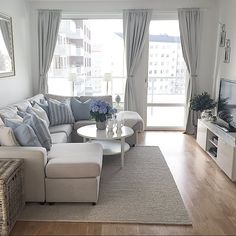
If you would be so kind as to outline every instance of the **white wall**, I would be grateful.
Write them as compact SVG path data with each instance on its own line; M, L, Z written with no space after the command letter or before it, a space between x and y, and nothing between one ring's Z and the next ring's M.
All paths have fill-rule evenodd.
M13 103L21 100L32 95L31 67L30 60L30 49L29 24L29 11L28 4L23 0L0 0L0 12L12 17L13 29L13 34L15 61L15 67L16 75L12 77L0 78L0 106Z
M232 80L236 80L236 28L235 24L236 20L236 1L234 0L221 0L219 6L220 4L219 11L219 19L218 24L222 23L226 25L226 38L230 39L231 41L231 59L230 63L225 63L223 62L224 54L224 48L219 47L219 42L216 46L216 50L218 50L217 58L216 71L216 90L215 88L216 97L217 99L219 88L219 84L220 78L223 78ZM219 29L218 36L220 33L220 27L219 25Z

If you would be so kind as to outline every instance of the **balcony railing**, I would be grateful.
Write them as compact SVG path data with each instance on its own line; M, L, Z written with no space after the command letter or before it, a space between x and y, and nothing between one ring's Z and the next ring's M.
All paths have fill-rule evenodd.
M113 96L120 95L122 101L124 101L124 95L126 78L123 76L112 76L111 80L107 81L101 76L82 76L76 75L72 78L63 76L59 76L57 72L57 76L49 75L49 90L54 93L58 94L63 93L63 95L74 95L78 96L85 95L100 95L109 94ZM183 77L148 77L148 95L147 100L148 104L165 103L185 103L185 82Z

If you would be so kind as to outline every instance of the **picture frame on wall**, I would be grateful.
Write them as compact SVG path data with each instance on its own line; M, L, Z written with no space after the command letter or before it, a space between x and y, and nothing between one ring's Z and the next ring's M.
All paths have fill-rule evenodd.
M225 24L222 24L221 27L220 39L220 43L219 46L221 47L225 47L226 39L226 28Z

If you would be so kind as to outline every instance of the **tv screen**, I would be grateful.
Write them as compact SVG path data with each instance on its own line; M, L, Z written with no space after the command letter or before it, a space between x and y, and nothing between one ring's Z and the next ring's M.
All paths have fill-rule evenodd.
M230 126L228 127L236 128L236 81L234 81L222 79L220 83L219 99L218 104L218 117L224 121Z

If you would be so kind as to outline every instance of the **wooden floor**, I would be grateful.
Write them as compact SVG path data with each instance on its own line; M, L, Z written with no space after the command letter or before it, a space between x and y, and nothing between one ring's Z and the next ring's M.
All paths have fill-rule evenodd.
M200 148L192 137L178 132L165 132L149 131L139 136L139 144L150 145L156 145L160 147L164 155L170 169L173 175L186 207L192 220L192 226L174 226L152 225L119 224L77 223L30 222L17 222L12 232L12 235L166 235L236 235L236 184L232 183L226 176L204 152Z

